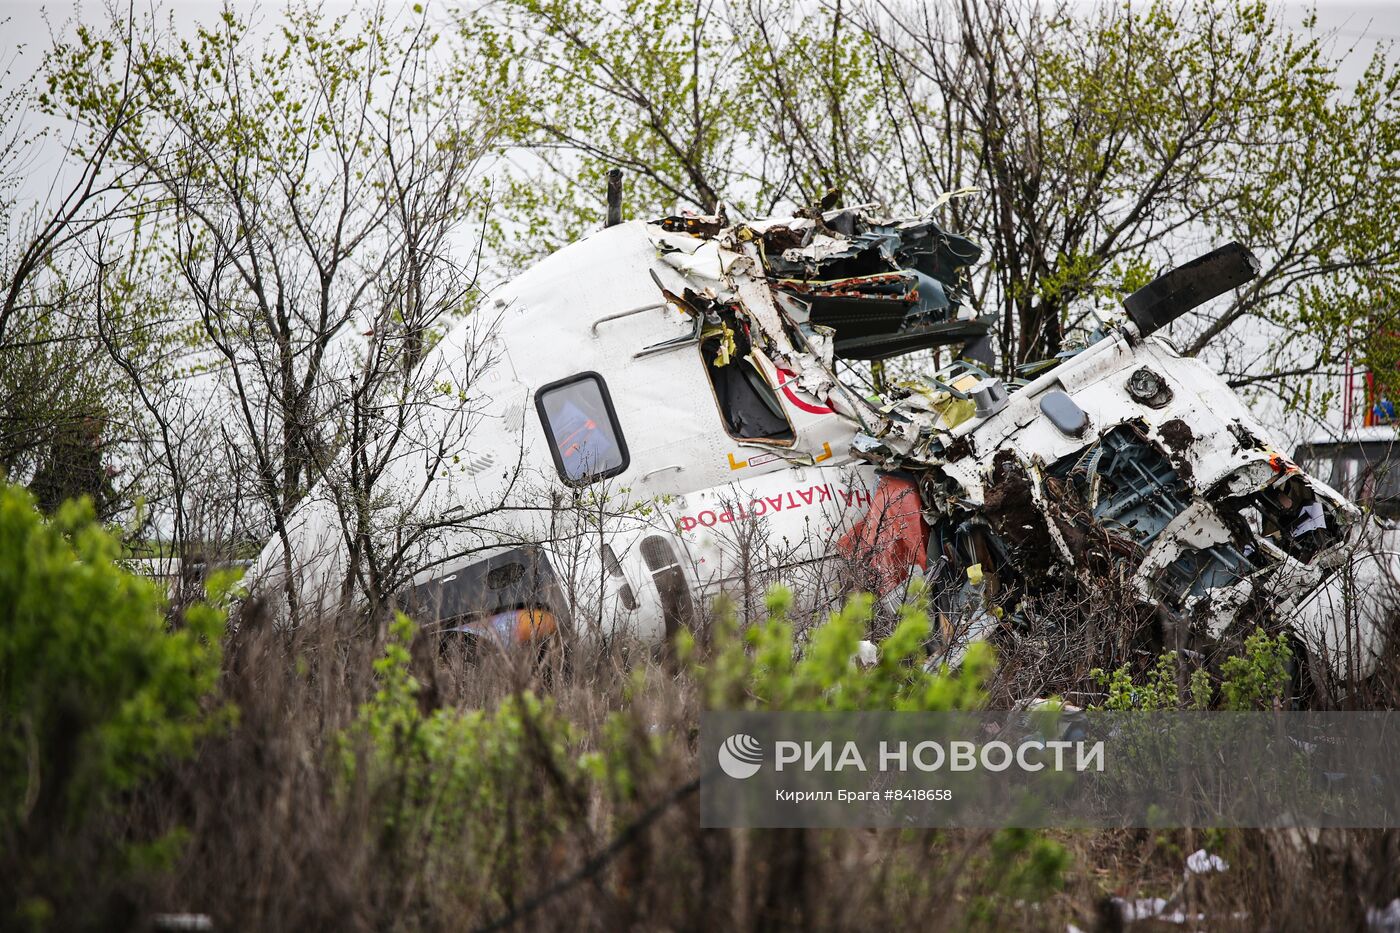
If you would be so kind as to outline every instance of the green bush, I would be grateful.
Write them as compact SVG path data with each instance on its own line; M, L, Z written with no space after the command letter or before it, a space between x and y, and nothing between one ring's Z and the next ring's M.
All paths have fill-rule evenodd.
M384 819L397 832L407 824L432 837L445 827L492 825L491 813L509 794L499 793L499 784L515 782L533 765L540 765L561 790L595 779L624 792L635 784L637 761L656 761L661 753L662 736L640 741L632 708L605 718L594 749L584 755L582 737L550 702L527 691L508 697L495 710L422 710L417 698L420 689L410 670L414 623L400 613L392 626L385 652L374 664L379 688L341 740L347 774L376 786L392 783L399 789L394 808ZM993 664L992 650L983 644L973 645L957 673L927 668L923 646L929 633L929 617L912 603L904 608L898 628L881 644L878 663L866 668L851 661L870 617L871 598L858 594L799 645L788 617L791 595L778 588L768 595L769 618L740 634L731 612L725 610L711 650L704 658L686 635L680 650L690 677L709 703L789 710L973 710L986 703L982 685ZM636 670L628 691L637 695L646 690L645 669Z
M1204 710L1209 708L1211 692L1209 673L1204 667L1192 671L1189 680L1189 697L1181 697L1178 685L1178 656L1176 651L1166 651L1160 655L1154 667L1147 671L1141 681L1134 681L1129 665L1124 665L1110 673L1097 668L1090 672L1091 678L1106 690L1106 697L1100 708L1113 711L1170 711L1183 709Z
M1285 703L1290 680L1289 665L1292 654L1286 635L1281 634L1271 639L1262 629L1257 628L1246 638L1242 655L1228 658L1222 666L1221 692L1224 708L1231 710L1272 709L1276 703Z
M411 667L414 623L400 614L391 627L387 647L375 665L378 689L340 739L345 794L364 794L373 814L380 865L407 888L439 884L488 917L507 911L531 885L521 868L550 860L580 839L594 852L693 773L691 735L650 721L643 697L671 680L657 668L636 668L623 689L624 704L590 726L527 690L505 697L493 710L425 709ZM858 595L803 641L796 638L788 616L791 600L784 590L769 595L768 618L742 632L727 611L706 652L687 639L681 647L683 682L707 703L779 710L970 710L986 704L983 684L994 662L989 647L973 646L958 672L928 667L924 647L930 626L926 614L911 602L871 667L852 661L870 618L871 599ZM1007 898L1036 901L1058 890L1069 858L1062 846L1039 833L1007 832L992 836L991 873L974 890L993 899L985 910Z
M189 607L177 632L167 627L160 588L117 567L118 544L94 519L91 504L84 500L66 503L50 522L41 517L28 494L15 486L0 487L0 853L16 902L5 907L40 919L49 912L47 897L85 868L63 865L63 842L84 838L84 827L167 760L190 753L197 738L215 721L204 706L218 679L223 615L207 604ZM112 858L134 851L111 842ZM87 846L84 854L100 861L102 854Z
M805 643L797 644L789 615L792 599L790 592L777 587L768 594L768 620L739 634L732 611L723 608L711 656L701 662L688 635L683 632L681 654L693 660L692 668L711 708L738 709L863 711L943 711L979 709L986 703L983 683L994 667L994 651L984 642L972 644L957 672L928 666L924 647L930 634L930 620L917 595L902 606L897 627L880 645L876 664L867 667L852 662L870 621L872 601L866 594L853 595L841 611L832 613L826 624L814 628Z
M1097 668L1090 672L1090 677L1106 691L1106 698L1099 708L1118 711L1206 710L1211 708L1213 688L1209 671L1203 666L1191 671L1188 683L1189 696L1180 696L1177 678L1178 659L1176 651L1166 651L1159 656L1156 665L1135 681L1127 664L1109 673ZM1257 627L1245 640L1243 653L1226 659L1221 666L1218 708L1230 711L1271 709L1275 703L1284 701L1290 680L1288 667L1292 654L1285 634L1271 638Z
M412 675L410 649L416 625L400 612L391 626L385 652L374 664L379 688L339 740L348 787L364 789L372 804L381 858L402 877L451 877L465 871L478 873L472 889L496 909L512 900L512 892L499 887L514 883L513 872L498 873L495 885L488 883L490 874L524 856L524 848L546 848L565 828L569 819L583 816L582 790L587 777L575 728L556 710L553 700L525 691L504 698L495 709L424 709L419 701L420 685Z

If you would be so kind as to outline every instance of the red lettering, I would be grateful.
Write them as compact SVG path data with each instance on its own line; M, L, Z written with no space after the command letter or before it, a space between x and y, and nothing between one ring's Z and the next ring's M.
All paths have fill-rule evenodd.
M868 508L872 502L869 491L853 490L841 490L841 496L847 507L858 505Z

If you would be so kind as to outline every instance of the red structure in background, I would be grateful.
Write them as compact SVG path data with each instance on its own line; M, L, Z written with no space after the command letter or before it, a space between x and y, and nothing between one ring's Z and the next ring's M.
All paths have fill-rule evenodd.
M1398 422L1395 402L1390 392L1394 380L1379 381L1375 371L1369 368L1359 374L1353 362L1353 342L1349 335L1346 357L1345 380L1343 404L1343 432L1352 430L1355 418L1357 376L1362 375L1361 402L1362 406L1361 427L1393 426ZM1381 330L1371 332L1363 343L1382 335L1389 340L1400 342L1400 332ZM1400 370L1400 363L1396 363L1396 369Z
M1364 388L1365 410L1362 423L1364 427L1371 427L1392 425L1397 422L1395 404L1386 394L1386 387L1375 379L1375 374L1368 371L1364 376ZM1344 429L1351 429L1351 398L1353 394L1354 374L1349 370L1348 374L1347 395L1344 407Z

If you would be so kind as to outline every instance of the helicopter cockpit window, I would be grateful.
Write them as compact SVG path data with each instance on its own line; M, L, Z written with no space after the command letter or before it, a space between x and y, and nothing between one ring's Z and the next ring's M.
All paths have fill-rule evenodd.
M630 458L603 378L595 373L584 373L543 387L536 394L536 406L549 441L553 458L562 478L571 485L585 485L620 473L626 469Z
M739 324L726 321L703 335L700 352L728 433L737 439L747 439L789 442L795 437L776 393L749 357L751 347Z

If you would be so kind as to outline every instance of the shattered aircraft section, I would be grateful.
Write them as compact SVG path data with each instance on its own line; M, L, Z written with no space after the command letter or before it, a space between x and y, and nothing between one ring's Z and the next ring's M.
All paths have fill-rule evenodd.
M963 360L873 403L835 378L835 357L875 360L941 344L973 341L988 329L957 301L961 275L980 250L925 219L893 222L852 210L811 217L724 227L718 219L671 218L652 228L663 261L686 279L683 287L665 286L667 297L694 313L699 329L741 330L745 352L766 354L808 393L859 425L850 454L879 468L881 486L917 485L922 540L899 552L921 568L932 587L949 655L1047 592L1123 574L1142 603L1215 639L1250 609L1284 620L1315 655L1343 676L1365 676L1380 653L1389 623L1395 559L1377 521L1284 457L1220 376L1195 359L1181 357L1155 332L1183 313L1255 277L1258 265L1248 251L1234 243L1166 274L1126 299L1126 319L1100 329L1085 347L1042 365L1032 381L1009 385ZM905 516L896 514L903 539L911 537ZM876 494L874 513L893 501Z

